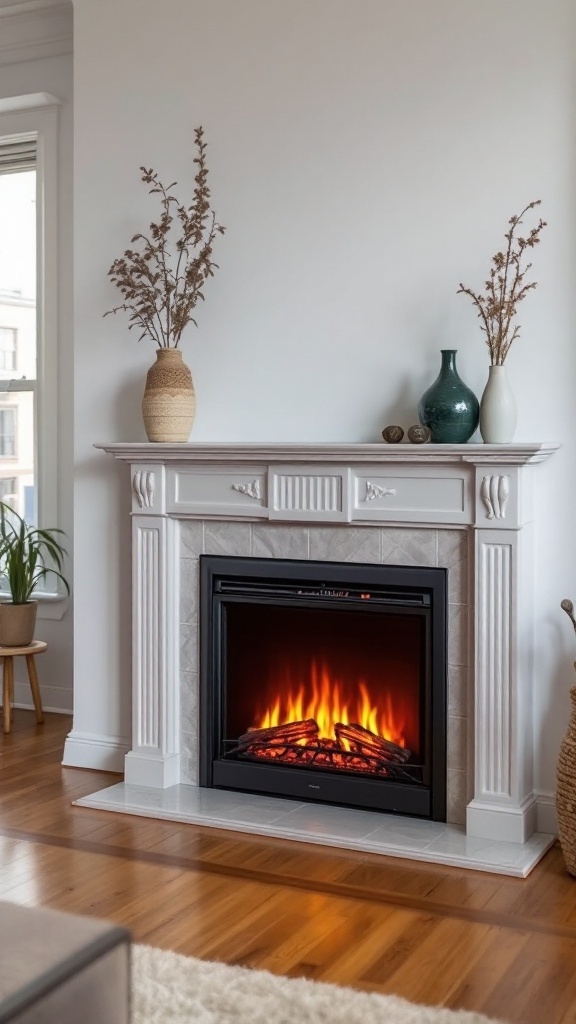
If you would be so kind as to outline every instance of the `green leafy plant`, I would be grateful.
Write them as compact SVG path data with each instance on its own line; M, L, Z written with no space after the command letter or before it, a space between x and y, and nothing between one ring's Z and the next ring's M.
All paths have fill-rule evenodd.
M129 329L137 328L141 332L138 340L148 336L161 348L178 348L184 328L191 322L197 324L192 314L199 300L204 300L203 287L218 265L212 260L213 246L217 234L224 234L225 228L216 221L216 216L210 205L210 196L203 127L195 128L196 155L194 162L197 167L192 205L186 206L171 193L177 182L164 186L153 168L140 167L142 181L150 186L149 193L160 196L161 214L159 220L150 224L148 234L138 233L131 240L132 246L111 264L108 274L125 299L123 303L106 312L104 316L121 311L129 313Z
M36 587L50 574L55 575L63 584L69 595L70 587L62 572L64 555L68 554L55 535L59 534L63 535L63 531L55 528L42 529L28 525L11 507L0 501L0 578L6 579L13 604L24 604L28 602Z

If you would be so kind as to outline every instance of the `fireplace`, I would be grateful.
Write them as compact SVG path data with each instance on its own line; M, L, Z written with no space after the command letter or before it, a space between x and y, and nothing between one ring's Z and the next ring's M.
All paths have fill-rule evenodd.
M200 786L250 791L446 820L446 570L437 568L216 556L203 555L200 560Z
M337 846L526 875L553 840L551 808L534 788L532 698L535 628L533 558L541 531L549 527L534 517L533 498L539 467L558 447L544 442L502 445L261 444L178 444L117 443L98 446L130 464L132 496L133 613L132 734L129 743L114 737L105 745L100 767L110 767L110 749L118 753L117 770L124 764L126 781L81 801L85 805ZM300 803L261 788L261 777L297 779L301 766L261 763L261 758L231 756L235 741L259 723L256 706L222 726L222 696L216 698L207 733L211 749L201 751L199 635L208 627L204 611L200 631L199 580L202 556L272 561L274 583L280 566L309 563L311 579L304 570L305 587L372 592L378 586L396 588L394 570L433 570L445 575L447 587L446 717L437 727L447 730L445 783L439 781L434 748L427 763L426 737L436 739L435 711L443 700L434 687L420 699L418 743L406 735L395 745L411 751L406 768L430 776L429 809L389 814L367 806L352 810L329 801L311 802L311 788L325 774L345 805L361 801L341 794L357 775L340 767L305 767L307 793ZM93 767L93 736L71 733L64 761ZM366 790L394 793L399 780L365 776ZM223 765L243 780L241 789L216 777ZM352 577L326 577L332 562L352 571ZM328 610L339 616L342 599L328 595ZM433 665L437 646L431 626L431 649L423 656ZM324 670L320 651L314 677L321 682ZM403 779L402 793L425 784ZM258 772L258 784L245 785L247 772ZM241 690L247 671L243 669L234 686ZM219 598L225 608L233 603L230 593ZM376 575L354 577L368 566ZM304 708L302 720L317 719ZM312 565L322 561L321 579ZM231 626L241 638L243 624ZM202 719L209 712L202 696ZM439 808L446 799L445 821Z

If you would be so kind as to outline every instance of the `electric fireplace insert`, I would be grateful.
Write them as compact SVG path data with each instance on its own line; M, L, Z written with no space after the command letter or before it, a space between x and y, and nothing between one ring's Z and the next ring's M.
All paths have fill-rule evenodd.
M446 819L447 582L445 569L364 564L213 556L200 558L200 785L407 814L442 821Z

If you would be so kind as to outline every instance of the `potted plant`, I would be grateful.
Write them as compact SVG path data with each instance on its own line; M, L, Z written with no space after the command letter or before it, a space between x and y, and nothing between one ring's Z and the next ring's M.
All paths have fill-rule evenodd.
M55 535L63 535L63 531L55 528L41 529L30 525L9 506L0 501L0 579L7 581L10 599L0 601L0 646L25 646L32 643L38 602L32 599L35 589L50 573L58 578L70 594L69 585L62 572L64 555L68 554Z
M183 332L189 323L197 324L194 315L196 304L204 298L204 285L218 267L213 258L213 248L217 235L225 232L211 207L203 127L195 128L196 157L193 162L198 166L191 205L182 204L172 192L176 182L165 186L153 169L140 167L142 181L149 186L149 193L159 195L161 214L157 221L150 224L147 232L134 235L129 249L113 262L107 273L125 299L121 304L106 312L104 316L121 311L129 314L129 328L140 331L139 339L149 338L157 347L156 361L148 372L142 407L145 429L150 442L187 442L195 415L196 401L191 371L183 361L179 345Z
M480 432L485 443L508 443L513 439L516 423L516 404L507 379L505 361L512 344L520 336L520 327L515 321L518 305L538 284L534 281L527 282L525 279L533 264L526 261L534 247L540 243L540 235L547 223L541 219L523 238L518 234L524 218L542 204L540 199L528 204L519 215L509 218L509 230L505 233L506 245L495 254L483 292L476 292L461 283L457 293L469 295L476 309L489 351L490 359L489 378L480 403Z

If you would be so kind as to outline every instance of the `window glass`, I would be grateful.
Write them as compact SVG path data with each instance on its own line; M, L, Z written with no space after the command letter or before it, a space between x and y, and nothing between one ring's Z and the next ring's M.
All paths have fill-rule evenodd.
M35 406L37 366L36 269L37 253L36 169L28 166L23 170L9 165L5 170L0 160L0 498L32 522L37 522L37 455ZM0 156L3 143L0 137Z

